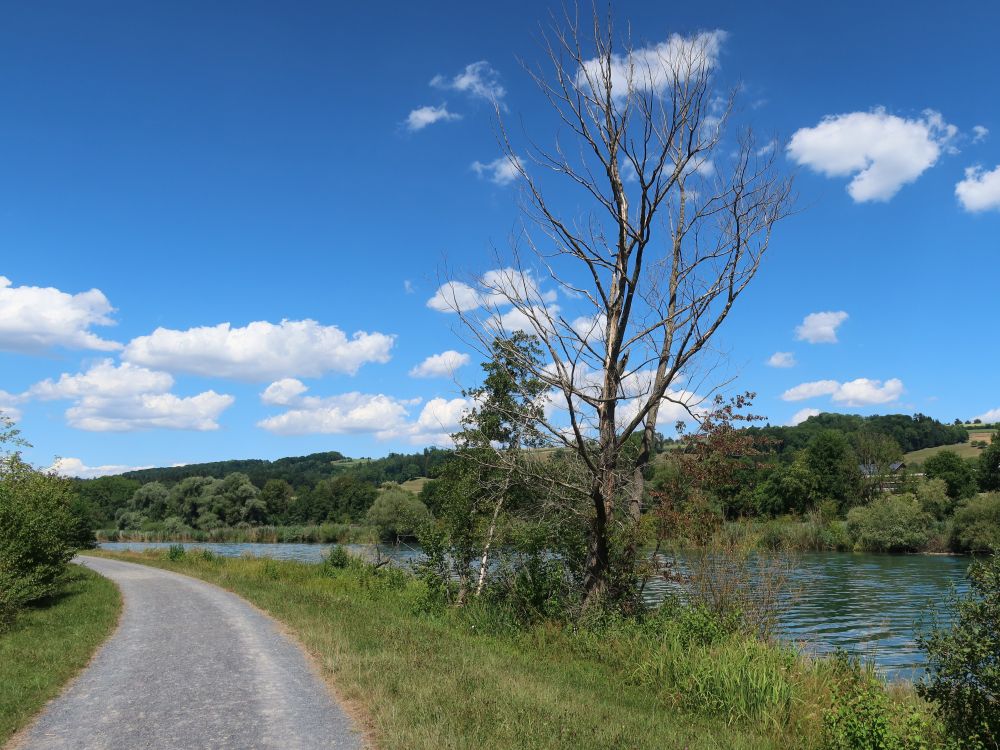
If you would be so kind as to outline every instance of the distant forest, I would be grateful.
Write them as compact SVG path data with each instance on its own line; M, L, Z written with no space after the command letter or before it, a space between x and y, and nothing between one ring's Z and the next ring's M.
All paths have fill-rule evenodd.
M435 480L455 454L449 450L430 448L414 454L393 454L377 459L350 459L335 451L273 460L232 460L134 471L119 475L75 482L79 496L88 508L93 528L144 531L196 529L206 531L222 527L364 522L383 485L424 477ZM765 442L772 467L789 466L805 449L834 432L851 441L861 435L875 433L891 439L901 453L969 441L969 430L959 425L947 425L921 414L866 417L827 413L812 417L797 426L771 426L746 428ZM420 495L433 512L436 483L432 481ZM760 484L768 473L755 470L748 484ZM657 441L663 450L678 450L675 440ZM857 471L857 460L846 462L848 471ZM742 512L752 512L741 502Z

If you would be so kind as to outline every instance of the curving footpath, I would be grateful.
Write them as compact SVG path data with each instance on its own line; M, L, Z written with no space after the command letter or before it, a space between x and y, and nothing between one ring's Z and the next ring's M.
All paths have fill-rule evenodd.
M124 609L119 628L99 651L90 665L61 696L50 703L35 724L13 745L19 750L104 750L262 748L309 750L316 748L361 748L364 744L342 709L335 703L300 648L279 632L274 622L234 594L184 575L136 564L90 557L76 560L114 581L122 590Z

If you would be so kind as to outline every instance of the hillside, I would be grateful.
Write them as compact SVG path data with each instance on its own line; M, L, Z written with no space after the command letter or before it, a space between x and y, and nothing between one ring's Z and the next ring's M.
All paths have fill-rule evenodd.
M974 446L973 443L980 442L991 444L994 432L979 430L969 430L969 442L951 445L944 445L926 448L906 453L904 457L906 462L910 464L921 464L933 455L944 450L952 450L964 459L977 458L982 451L982 447Z

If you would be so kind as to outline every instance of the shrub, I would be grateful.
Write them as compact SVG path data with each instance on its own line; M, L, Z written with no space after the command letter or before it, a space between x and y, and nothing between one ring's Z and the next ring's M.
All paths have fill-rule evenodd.
M0 457L0 626L11 623L20 607L55 593L66 567L79 543L77 519L70 510L74 496L67 481L35 470L16 454Z
M413 494L394 486L382 492L368 511L366 517L367 522L378 529L381 539L395 541L401 538L412 537L419 526L431 517L425 505Z
M969 569L970 592L962 598L953 592L951 599L951 623L932 621L929 631L918 637L918 643L928 655L928 674L917 686L919 695L936 703L938 713L953 738L966 747L1000 748L1000 555L994 554L987 562L975 562Z
M931 516L924 512L913 495L883 495L869 505L855 508L848 513L848 530L855 543L855 549L867 551L886 552L915 551L923 548L930 538Z
M186 553L184 545L180 544L171 544L168 550L168 558L171 560L176 561L184 559Z
M946 481L939 479L929 479L919 483L916 487L916 497L923 511L938 520L943 520L953 512L954 502L948 494Z
M832 706L823 714L823 750L922 750L933 747L941 747L939 732L919 711L891 701L883 685L870 666L863 665L839 651L834 658L834 682L832 690Z
M953 520L952 537L952 546L959 551L981 552L1000 551L1000 493L992 493L969 500L957 509Z
M329 569L342 569L347 568L351 561L351 557L345 548L339 545L333 545L324 561L324 565Z
M964 460L956 453L950 450L943 450L929 457L924 464L925 476L929 479L943 479L947 486L947 493L954 501L974 496L977 489L975 470L972 463Z

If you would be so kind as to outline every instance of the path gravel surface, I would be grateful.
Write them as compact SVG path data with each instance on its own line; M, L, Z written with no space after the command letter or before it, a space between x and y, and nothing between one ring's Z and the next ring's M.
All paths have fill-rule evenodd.
M280 632L275 622L235 595L214 586L186 576L146 566L86 556L76 560L114 581L122 591L124 607L120 626L77 680L45 709L39 719L15 745L18 750L102 750L270 748L309 750L316 748L360 748L364 745L343 710L337 705L299 647Z

